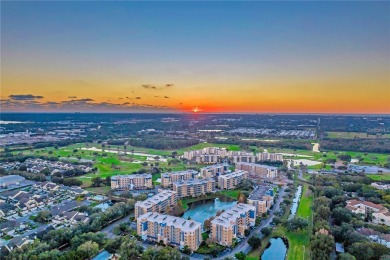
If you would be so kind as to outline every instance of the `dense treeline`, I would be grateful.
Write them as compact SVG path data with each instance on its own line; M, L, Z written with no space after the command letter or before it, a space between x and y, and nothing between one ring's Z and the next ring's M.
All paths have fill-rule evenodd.
M390 153L390 139L327 139L320 142L321 149L328 150L353 151L360 152L385 153Z
M150 137L148 136L143 138L135 139L131 139L129 140L129 144L133 146L150 148L155 149L175 149L195 145L199 143L199 140L191 139L169 139L165 137L161 136L154 136Z

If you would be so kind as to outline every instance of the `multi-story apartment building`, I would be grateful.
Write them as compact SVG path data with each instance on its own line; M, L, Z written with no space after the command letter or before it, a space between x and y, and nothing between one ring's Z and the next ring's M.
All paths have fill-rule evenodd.
M238 163L234 166L236 166L236 170L243 170L248 171L250 177L255 178L271 178L269 179L275 178L278 176L278 172L277 167L270 166L252 163Z
M156 213L147 213L137 217L137 233L145 240L150 240L158 242L162 241L164 244L176 246L182 248L186 245L193 251L197 250L202 240L202 224L192 220L186 220L182 218Z
M241 237L245 237L245 230L249 228L255 224L256 212L256 207L249 205L240 203L222 213L222 214L211 221L211 237L212 241L225 246L231 246L234 238Z
M171 188L173 184L173 182L182 181L192 179L194 179L198 172L194 170L184 170L186 171L169 172L161 174L161 186L165 188Z
M278 154L272 153L265 152L261 153L257 153L256 156L257 161L269 161L273 162L278 161L283 162L283 156L282 154Z
M187 159L188 160L194 160L198 163L217 163L221 161L221 159L226 158L227 156L227 151L225 148L211 147L205 147L205 148L197 150L188 151L184 152L183 158Z
M256 157L252 152L240 151L230 151L228 152L228 156L232 161L233 163L244 162L251 163L255 163L256 161Z
M152 212L165 213L169 211L171 206L175 206L177 204L178 198L176 192L169 190L160 190L160 192L152 197L149 198L143 201L138 201L135 205L135 218L138 218L139 216L149 212Z
M133 174L129 175L117 175L112 177L111 180L111 189L125 190L142 189L149 189L153 187L152 179L152 175L150 174Z
M211 193L215 191L215 180L211 178L207 178L209 179L195 179L183 181L174 182L173 185L173 191L177 192L177 194L179 198L192 196L193 197L199 196L203 195L207 193Z
M201 168L200 171L200 177L204 179L208 178L212 178L217 179L218 176L222 175L227 173L229 169L229 165L226 163L222 164L217 164Z
M247 171L240 170L224 175L222 175L218 176L218 188L228 190L233 189L245 179L248 177L248 173Z
M257 214L259 217L262 213L266 213L270 208L274 201L274 192L271 186L264 184L266 185L260 185L255 188L249 196L247 200L247 204L254 206L255 206Z

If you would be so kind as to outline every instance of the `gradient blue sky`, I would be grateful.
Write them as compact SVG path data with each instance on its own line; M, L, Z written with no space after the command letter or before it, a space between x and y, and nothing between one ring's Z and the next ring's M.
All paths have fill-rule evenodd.
M96 104L102 110L161 109L187 111L196 106L207 112L303 112L390 113L390 2L1 2L1 53L2 59L1 96L4 110L40 109L55 110L69 103L69 96L77 97L73 103L80 103L76 110L93 110ZM28 101L12 100L9 95L38 95L44 97ZM156 89L142 88L142 84L152 84ZM131 103L126 105L121 99L127 96ZM77 99L90 99L94 101L77 101ZM164 87L168 82L174 87Z

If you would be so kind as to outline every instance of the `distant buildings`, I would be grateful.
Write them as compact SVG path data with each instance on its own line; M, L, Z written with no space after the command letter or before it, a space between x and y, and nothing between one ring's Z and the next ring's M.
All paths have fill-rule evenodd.
M177 246L182 248L186 245L193 251L198 249L202 240L202 224L192 220L186 220L182 218L156 213L147 213L137 217L137 233L145 240L151 240L157 242L163 241L162 242L167 245Z
M256 157L253 152L237 151L229 151L228 154L229 158L233 161L231 162L235 163L235 164L240 162L255 163L256 161Z
M278 161L283 162L283 156L282 154L278 154L272 153L265 152L261 153L257 153L256 156L257 161L267 161L274 162Z
M245 179L248 177L248 173L247 171L239 170L234 172L223 175L218 176L218 188L228 190L233 189Z
M222 163L224 164L217 164L201 168L200 171L200 177L204 179L209 178L214 178L217 180L218 175L219 176L227 173L229 169L229 165L226 163Z
M222 159L227 157L227 151L225 148L211 147L207 147L202 149L189 151L184 152L183 158L187 159L188 160L195 161L198 163L211 164L220 163Z
M182 181L192 179L194 179L198 172L194 170L186 170L184 171L170 172L161 174L161 186L165 188L171 188L173 184L173 182Z
M192 196L193 197L204 195L208 193L211 193L215 191L215 180L211 178L207 179L195 179L183 181L174 182L173 185L173 191L177 192L177 194L179 198Z
M262 214L267 212L270 208L273 203L274 197L274 192L272 188L270 186L266 185L258 185L252 192L249 196L247 200L247 204L254 206L255 206L257 214L258 217Z
M270 166L252 163L245 163L241 162L236 164L236 170L243 170L248 171L250 177L257 178L271 178L269 179L276 178L278 175L278 171L277 167Z
M212 241L225 246L231 246L234 238L241 237L245 237L245 230L249 228L255 224L256 212L256 207L249 205L240 203L222 213L222 214L211 221L211 237Z
M168 190L162 190L161 192L155 195L154 196L143 201L138 201L135 205L135 218L138 218L139 216L149 212L167 213L169 210L171 206L175 206L176 205L178 200L176 192Z
M145 189L151 189L153 186L152 179L152 175L150 174L132 174L130 175L118 175L111 177L111 189L124 190Z

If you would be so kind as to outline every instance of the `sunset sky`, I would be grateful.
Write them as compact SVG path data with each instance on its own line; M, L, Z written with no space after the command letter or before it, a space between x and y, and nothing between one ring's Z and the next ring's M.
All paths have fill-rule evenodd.
M390 2L183 2L3 2L1 8L1 111L46 111L65 112L69 111L116 112L189 112L195 109L205 112L314 113L390 113Z

